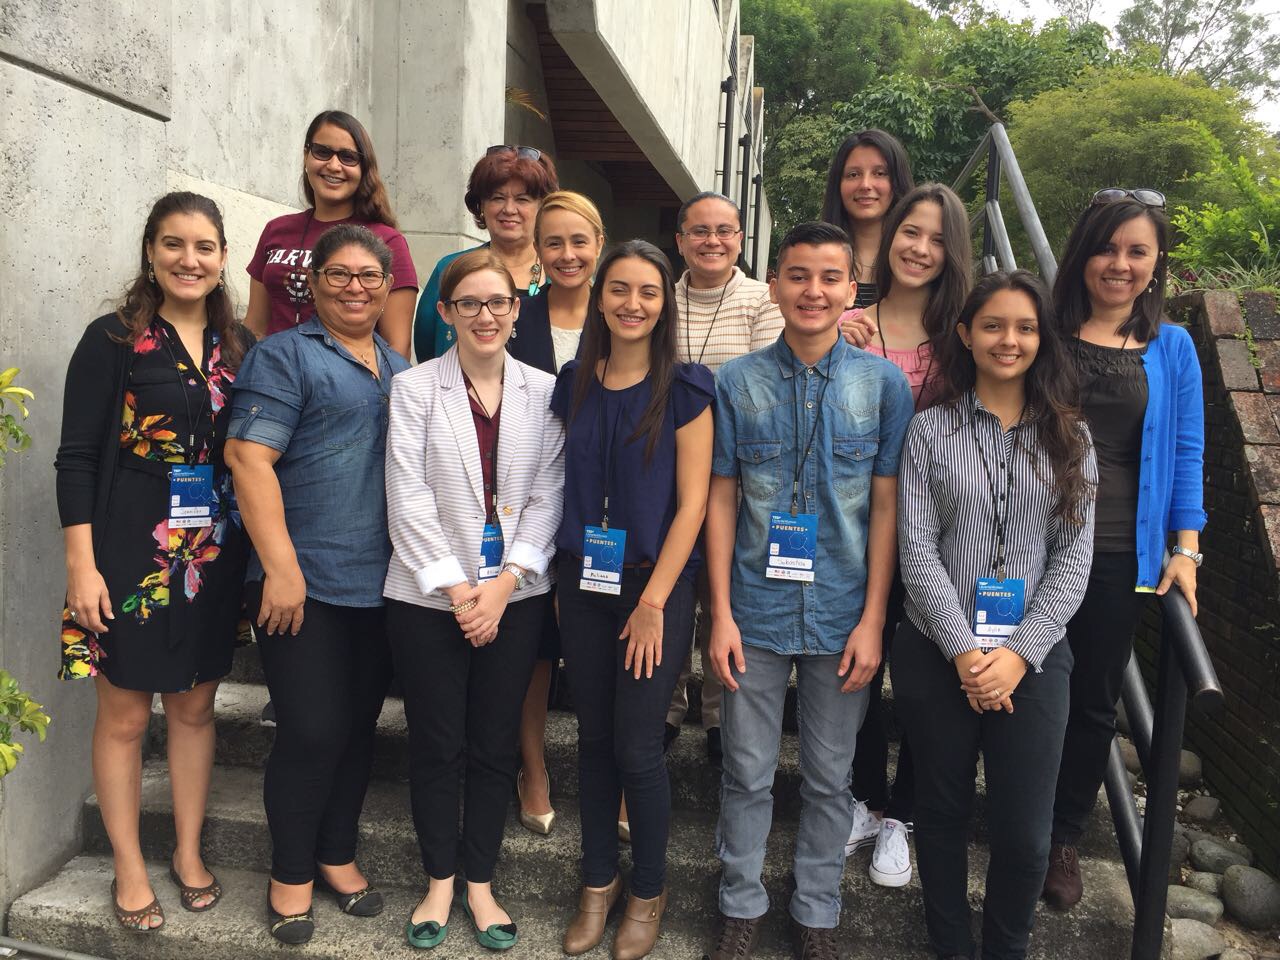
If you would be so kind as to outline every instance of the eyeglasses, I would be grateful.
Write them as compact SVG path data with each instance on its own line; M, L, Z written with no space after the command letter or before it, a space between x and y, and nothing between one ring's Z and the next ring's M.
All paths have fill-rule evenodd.
M1131 198L1146 206L1155 208L1164 209L1166 205L1166 199L1164 193L1148 188L1127 189L1114 187L1100 190L1093 195L1091 205L1105 204L1119 201L1127 198Z
M454 300L444 300L445 306L452 306L461 318L476 318L480 313L482 308L487 308L491 316L496 317L506 316L511 310L516 297L495 297L485 301L469 298L465 298Z
M344 268L335 266L322 269L319 272L330 286L339 289L343 289L349 285L352 277L358 278L360 285L367 290L374 290L379 288L386 282L387 274L377 270L366 270L358 273L354 273Z
M336 155L343 166L350 167L358 167L364 159L362 154L357 151L345 149L336 149L314 142L308 142L305 147L306 151L317 161L323 163L328 161Z
M713 235L718 239L723 241L728 240L742 232L741 228L731 228L725 225L721 225L713 230L704 226L695 227L690 230L681 232L683 236L699 241L705 241Z
M486 151L486 155L503 152L511 151L515 153L518 158L526 159L537 162L543 155L541 151L535 148L519 145L500 144L489 146Z

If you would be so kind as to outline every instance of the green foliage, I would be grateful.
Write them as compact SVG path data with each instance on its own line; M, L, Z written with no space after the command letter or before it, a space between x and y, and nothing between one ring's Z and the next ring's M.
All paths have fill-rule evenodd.
M31 440L30 436L15 416L6 409L7 404L19 409L24 420L29 414L24 401L34 398L32 392L12 383L19 371L15 366L0 372L0 467L4 467L6 454L23 451L29 447Z
M4 777L14 769L24 752L23 744L14 740L14 727L23 732L36 734L41 743L45 740L47 727L51 718L44 713L42 705L36 702L24 691L20 689L16 680L6 670L0 670L0 778Z
M1212 88L1197 76L1172 77L1132 68L1090 70L1068 86L1010 105L1010 138L1051 244L1060 249L1073 222L1097 188L1112 185L1152 187L1166 193L1171 208L1181 205L1226 204L1236 196L1236 188L1227 176L1213 172L1215 160L1223 156L1252 156L1268 172L1276 167L1276 148L1248 117L1249 104L1230 88Z
M1225 181L1234 188L1235 195L1227 205L1207 201L1196 208L1181 204L1171 218L1182 240L1171 251L1171 261L1180 285L1201 288L1255 289L1280 287L1280 177L1256 177L1247 159L1240 156L1233 164L1219 156L1210 173L1196 175L1193 180Z

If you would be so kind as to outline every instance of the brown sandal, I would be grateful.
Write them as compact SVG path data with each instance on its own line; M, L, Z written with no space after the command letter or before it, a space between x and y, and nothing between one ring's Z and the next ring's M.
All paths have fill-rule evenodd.
M208 885L201 887L192 887L185 884L181 879L171 861L169 875L172 881L179 889L182 906L188 911L198 913L207 911L218 903L222 895L222 890L216 876ZM208 903L200 906L195 905L196 900L205 896L213 897Z
M110 892L115 914L120 925L127 930L145 933L153 932L161 928L165 921L164 911L157 898L153 898L151 903L138 910L126 911L120 905L117 898L117 882L114 878L111 883ZM149 921L158 917L162 923L152 926Z

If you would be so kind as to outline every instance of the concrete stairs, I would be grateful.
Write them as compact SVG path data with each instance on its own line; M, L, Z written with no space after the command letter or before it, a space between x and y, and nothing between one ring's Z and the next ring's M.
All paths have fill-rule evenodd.
M153 866L153 883L167 911L167 924L152 935L120 930L109 906L110 849L94 797L85 802L85 850L54 878L14 903L9 916L10 936L108 958L254 960L286 954L328 960L423 957L404 942L403 925L425 885L409 811L403 705L389 698L379 722L374 775L361 824L360 864L387 896L388 909L376 919L341 916L331 898L316 894L317 935L303 948L281 948L266 934L264 902L271 845L262 807L262 771L273 733L258 722L266 696L252 649L238 653L234 677L221 687L217 705L218 751L204 837L205 857L226 891L222 904L205 915L182 911L165 865L173 844L172 810L164 755L165 721L157 703L142 794L144 853ZM579 824L577 812L576 725L571 714L553 710L547 729L547 758L558 821L551 837L539 837L521 828L513 801L494 887L522 931L511 958L561 958L560 939L579 892ZM669 755L674 807L668 866L669 907L654 960L696 960L708 950L715 927L718 866L713 847L719 776L707 766L701 730L688 725ZM1103 802L1081 851L1087 890L1085 902L1067 917L1041 909L1029 956L1038 960L1119 960L1127 955L1132 918L1129 893ZM918 879L899 891L876 887L867 877L868 850L849 859L839 940L846 956L920 960L932 957L925 938ZM794 732L786 733L775 788L775 827L764 869L773 906L757 955L762 960L789 958L785 907L791 884L790 865L799 806L799 772ZM449 938L436 954L449 958L492 957L476 944L456 899ZM981 823L971 848L971 902L980 907L987 855ZM986 793L980 776L976 804L980 818ZM591 957L608 957L607 940Z

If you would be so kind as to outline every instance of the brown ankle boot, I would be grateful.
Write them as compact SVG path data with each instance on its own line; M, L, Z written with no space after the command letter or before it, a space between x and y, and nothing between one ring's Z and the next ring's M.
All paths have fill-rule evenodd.
M646 900L639 899L633 895L629 897L623 920L620 922L615 938L612 955L615 960L640 960L652 950L659 936L660 923L667 901L667 892L664 888L658 897Z
M1083 886L1076 847L1071 845L1052 843L1050 853L1049 864L1044 883L1042 895L1050 907L1060 911L1068 910L1081 900L1083 893Z
M585 953L600 943L604 935L607 917L620 898L622 887L620 875L616 875L612 882L603 889L584 887L581 894L578 912L569 925L563 938L563 951L570 956Z

